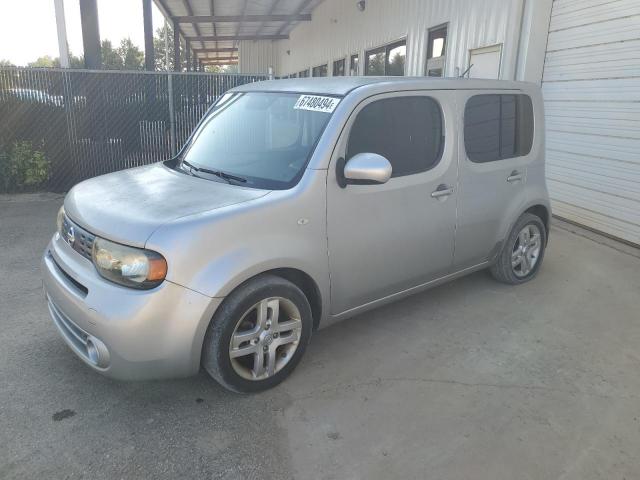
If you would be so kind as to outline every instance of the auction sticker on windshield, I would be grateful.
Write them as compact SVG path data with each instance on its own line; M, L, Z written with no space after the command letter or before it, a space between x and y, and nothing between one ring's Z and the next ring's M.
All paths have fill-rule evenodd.
M293 109L299 109L319 112L332 113L337 106L340 100L337 98L324 96L308 95L301 95L298 99Z

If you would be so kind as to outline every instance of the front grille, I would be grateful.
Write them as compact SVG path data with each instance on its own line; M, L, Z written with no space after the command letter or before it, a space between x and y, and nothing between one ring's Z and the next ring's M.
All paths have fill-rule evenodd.
M58 263L50 252L47 253L48 258L53 264L57 270L69 283L75 287L80 295L84 297L88 296L88 288L76 280L63 269Z
M67 242L70 246L84 257L90 260L92 259L92 250L95 236L81 227L64 215L62 227L60 234L63 240Z

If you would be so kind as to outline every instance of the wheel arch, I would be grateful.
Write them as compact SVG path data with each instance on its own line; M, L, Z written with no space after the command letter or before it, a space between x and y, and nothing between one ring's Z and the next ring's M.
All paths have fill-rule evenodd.
M535 204L526 209L523 213L530 213L537 216L542 220L545 227L546 233L546 240L548 240L549 236L550 218L550 214L549 210L546 205L540 204Z
M301 290L308 300L311 308L313 324L312 331L316 331L319 327L324 309L322 292L316 280L310 275L301 269L292 267L278 267L264 270L247 276L241 281L233 283L233 285L227 285L227 290L229 294L255 278L264 275L274 275L289 281L295 285ZM212 321L216 311L220 308L224 301L223 297L214 297L217 302L213 311L209 310L205 317L209 320L202 321L199 329L199 333L194 340L194 368L199 368L203 353L205 334L209 326Z
M322 291L317 281L308 273L300 268L288 266L286 267L275 267L269 268L264 266L256 271L247 271L243 274L238 275L224 287L225 297L255 278L267 274L274 275L289 281L298 287L302 291L309 302L311 308L313 320L313 330L315 331L319 327L323 312L323 298Z
M322 314L322 295L320 289L314 279L308 273L296 268L275 268L261 273L260 275L265 274L270 274L278 276L289 281L300 288L309 302L311 309L313 321L313 331L317 330L319 326Z

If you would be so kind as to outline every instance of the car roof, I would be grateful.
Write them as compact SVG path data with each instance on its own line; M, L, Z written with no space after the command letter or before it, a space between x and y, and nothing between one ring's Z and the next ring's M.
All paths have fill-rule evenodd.
M348 77L319 77L284 79L263 81L245 84L231 90L235 91L248 92L253 91L272 92L308 93L344 96L355 89L369 85L376 85L390 91L395 89L408 90L414 89L435 90L449 90L453 89L470 90L482 89L501 90L516 90L533 86L529 83L503 80L425 77L402 77L350 76Z

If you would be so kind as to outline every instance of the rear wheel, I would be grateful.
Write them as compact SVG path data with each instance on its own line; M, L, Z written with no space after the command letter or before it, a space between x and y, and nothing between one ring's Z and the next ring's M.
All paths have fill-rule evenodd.
M214 316L205 337L202 364L209 374L226 388L238 392L254 392L271 388L285 379L300 361L311 335L312 315L308 301L302 291L293 283L273 275L262 275L247 282L227 297Z
M518 284L526 282L536 275L543 260L546 244L546 227L540 218L530 213L525 213L519 219L514 226L497 260L491 268L491 273L496 280L510 284Z

